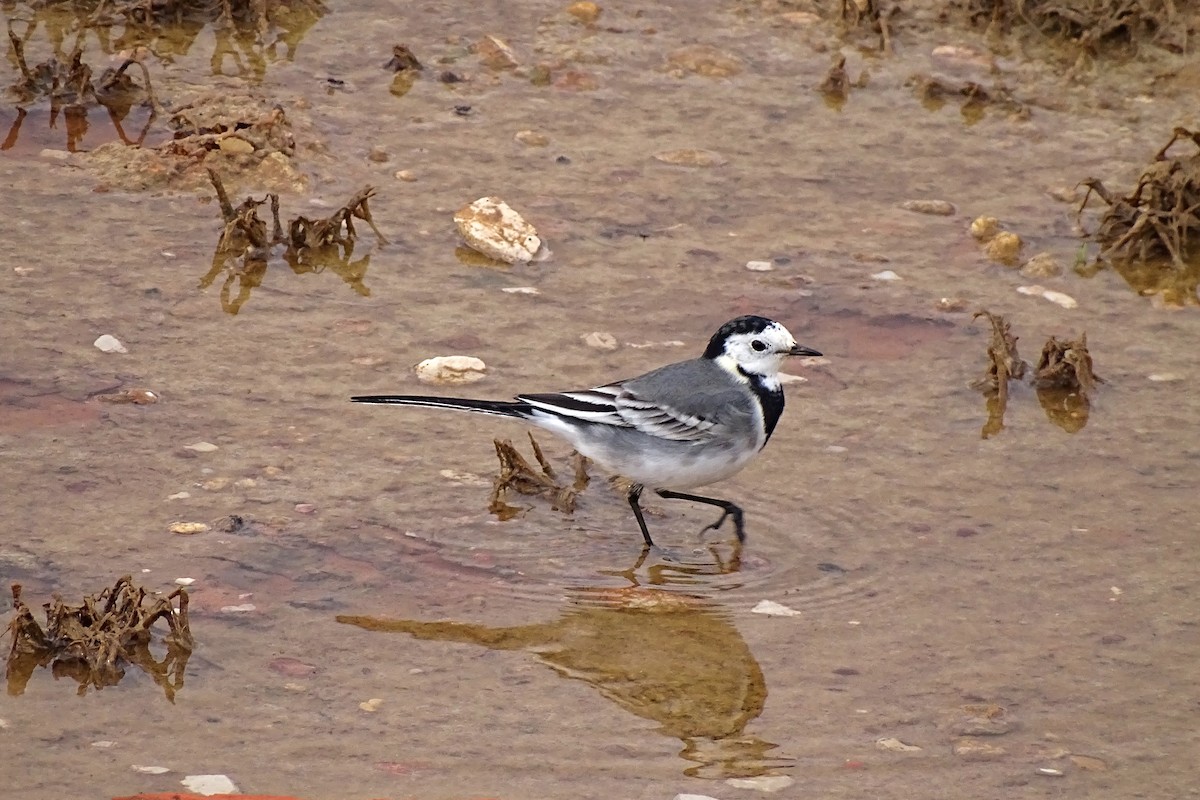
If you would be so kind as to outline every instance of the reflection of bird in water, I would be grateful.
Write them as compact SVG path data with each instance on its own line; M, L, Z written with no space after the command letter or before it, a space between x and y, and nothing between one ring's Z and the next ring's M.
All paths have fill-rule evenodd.
M590 683L608 699L637 716L659 723L661 732L684 741L683 758L699 763L685 771L688 775L707 778L750 777L765 774L787 764L784 760L765 755L777 746L742 733L747 724L762 713L767 692L763 674L743 638L724 613L703 600L674 592L633 586L625 588L597 588L572 591L569 608L558 620L542 624L497 628L460 622L428 622L360 616L339 616L337 621L376 631L407 633L421 639L476 644L496 650L525 650L562 676Z

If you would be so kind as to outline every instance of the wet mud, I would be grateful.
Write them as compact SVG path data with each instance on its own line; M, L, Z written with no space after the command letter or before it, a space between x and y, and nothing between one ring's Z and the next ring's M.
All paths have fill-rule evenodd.
M169 703L154 674L140 669L77 697L77 681L34 670L20 694L0 696L0 786L14 800L185 792L189 776L223 774L246 794L316 798L789 796L932 797L1184 796L1195 787L1198 546L1192 531L1200 450L1195 349L1200 323L1192 249L1152 265L1096 236L1120 201L1133 227L1147 165L1194 162L1192 137L1162 148L1176 128L1197 131L1192 12L1180 5L1169 27L1140 17L1090 36L1046 10L1032 34L996 5L792 4L718 0L683 5L382 3L254 4L266 16L195 16L157 27L110 14L101 28L54 4L4 4L27 65L80 63L150 81L159 110L137 95L119 125L99 99L9 92L0 108L5 292L0 292L0 587L20 582L24 598L80 598L125 576L162 599L186 583L193 649ZM661 549L646 554L623 492L595 469L577 485L568 447L539 437L546 464L510 462L509 513L493 514L497 439L525 440L519 424L418 409L359 409L353 394L440 392L492 398L591 386L699 354L717 324L745 312L773 317L826 356L794 369L780 425L759 459L709 492L744 507L747 542L705 528L714 509L654 499L645 507ZM534 226L547 252L528 263L501 264L462 247L455 210L497 195ZM207 171L218 172L230 202L276 194L284 218L307 218L306 252L333 246L332 259L291 259L264 206L251 236L214 261L228 218ZM976 309L1004 318L1028 359L1053 342L1023 380L992 379L1008 389L1002 425L982 439L990 399L975 388L995 332ZM456 354L487 364L470 386L424 387L416 363ZM346 235L365 186L381 237ZM26 81L9 43L3 86ZM1091 178L1109 188L1113 204L1084 200ZM1161 198L1191 198L1187 181L1167 184ZM971 227L985 216L997 223L986 243Z

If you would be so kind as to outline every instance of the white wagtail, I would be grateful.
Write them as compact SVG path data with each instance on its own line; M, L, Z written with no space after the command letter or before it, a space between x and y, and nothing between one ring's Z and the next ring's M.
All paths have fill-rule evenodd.
M731 516L739 542L745 539L742 508L729 501L676 491L711 484L737 473L766 445L784 409L784 396L778 374L787 356L821 356L818 351L798 344L782 324L759 316L741 316L723 325L711 338L702 357L665 366L638 377L584 390L545 394L521 394L513 402L409 395L353 396L352 402L433 407L517 418L561 436L579 452L604 467L633 481L627 497L647 546L653 546L639 502L644 487L653 488L660 497L693 501L723 508L722 516L705 530L718 528Z

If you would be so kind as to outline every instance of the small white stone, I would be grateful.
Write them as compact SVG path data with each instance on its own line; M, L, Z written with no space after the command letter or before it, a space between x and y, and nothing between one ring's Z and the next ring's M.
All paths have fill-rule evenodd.
M1037 774L1054 777L1061 777L1065 775L1064 771L1052 768L1044 767L1036 770Z
M736 788L751 789L771 793L779 791L790 786L795 783L794 779L785 775L765 775L751 778L729 778L724 782L728 785Z
M217 445L205 441L202 441L183 446L189 450L200 453L207 453L215 451L219 449Z
M256 610L256 606L251 603L244 603L244 604L224 606L219 609L223 613L244 613L251 612Z
M534 227L498 197L483 197L460 209L453 217L459 232L468 246L492 258L512 264L530 262L541 246L541 241Z
M181 784L190 791L207 796L221 794L237 794L241 792L228 776L221 774L210 774L208 775L189 775L181 780Z
M40 156L43 158L60 161L64 161L69 160L72 156L71 151L52 149L47 148L40 151Z
M834 445L830 445L824 448L825 452L833 454L838 454L848 452L848 448L842 446Z
M712 798L711 796L694 794L681 794L676 795L672 800L716 800L716 798Z
M1042 293L1043 298L1059 305L1064 308L1071 309L1076 308L1078 304L1074 298L1064 293L1053 290L1047 290Z
M454 355L429 358L417 364L415 370L417 378L423 383L438 384L462 384L475 382L485 377L486 365L482 360L471 356Z
M191 496L189 492L185 491L181 491L174 494L168 496L167 500L178 500L187 499Z
M116 742L109 740L99 740L91 743L91 746L95 748L107 749L116 746Z
M768 261L748 261L745 266L747 270L759 272L771 271L774 269L774 265Z
M175 578L174 583L177 585L186 587L191 585L195 583L195 579L188 577Z
M882 750L894 752L917 752L923 750L919 746L907 744L895 737L884 737L876 740L876 747Z
M115 337L109 334L103 334L94 341L94 346L103 352L108 353L118 353L123 354L128 353L127 348Z
M617 339L611 333L598 331L594 331L581 337L586 345L591 348L610 351L616 349L618 345Z
M1153 373L1147 376L1147 380L1154 382L1176 382L1182 380L1182 376L1174 373Z
M494 481L472 473L449 469L444 469L439 471L439 475L444 478L459 484L478 487L491 487Z
M534 287L526 286L521 287L505 287L500 290L503 292L512 294L535 295L540 295L540 290Z
M764 599L758 602L751 610L752 613L762 614L771 616L794 617L801 616L802 612L773 601Z
M157 766L131 765L131 769L140 773L158 775L170 772L169 768Z
M891 270L885 270L880 272L872 274L870 277L875 280L882 281L895 281L902 280L898 274Z
M168 529L170 533L181 535L193 535L206 532L211 528L206 523L200 522L192 522L178 521L169 525Z

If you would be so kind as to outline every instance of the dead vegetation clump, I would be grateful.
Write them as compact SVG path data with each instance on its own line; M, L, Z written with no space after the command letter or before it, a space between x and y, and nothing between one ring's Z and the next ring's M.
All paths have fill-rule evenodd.
M1090 395L1103 380L1094 373L1085 333L1077 340L1060 340L1052 336L1044 345L1032 378L1040 403L1051 421L1068 432L1075 433L1086 425L1090 404ZM1009 322L1002 316L981 309L974 317L986 316L993 330L987 351L988 365L984 374L969 385L987 395L987 418L981 431L983 439L989 438L1003 429L1003 420L1009 400L1009 381L1022 381L1029 366L1017 353L1017 337L1012 334Z
M44 605L47 627L40 626L22 599L20 584L12 585L14 615L7 629L13 639L5 668L9 695L21 695L37 666L50 666L55 677L70 677L78 682L81 696L91 687L98 689L117 684L125 675L125 665L131 664L143 670L162 688L168 700L173 702L175 694L182 686L187 662L194 646L188 620L188 598L186 590L180 588L166 596L149 600L147 591L132 584L131 577L125 576L95 597L88 596L78 605L67 604L59 595ZM162 639L167 652L161 661L156 660L150 650L153 624L164 619L171 630ZM178 599L178 609L171 603Z
M1098 179L1090 178L1083 183L1089 190L1081 206L1081 212L1093 193L1108 205L1094 238L1104 247L1100 256L1107 258L1147 260L1168 257L1176 267L1183 268L1189 260L1200 258L1200 169L1200 134L1177 126L1171 138L1143 171L1134 189L1125 197L1114 196ZM1191 154L1168 157L1168 151L1179 140L1190 141L1196 148Z
M1188 23L1174 0L964 0L962 6L973 23L987 25L988 30L1007 33L1026 26L1038 37L1069 43L1078 49L1077 60L1108 53L1135 52L1142 44L1154 44L1181 54L1188 49Z
M539 469L535 470L509 440L494 440L497 456L501 465L489 499L489 511L502 520L512 519L527 510L507 503L506 496L509 489L526 496L541 496L550 500L553 509L568 514L574 513L577 495L588 485L590 480L586 471L587 459L577 453L574 457L574 479L570 485L559 485L552 468L533 436L528 434Z
M328 269L338 275L360 295L369 297L370 291L363 283L369 263L369 255L352 261L357 234L354 224L356 218L365 221L383 245L388 242L373 221L367 201L376 193L373 187L365 187L327 217L314 220L301 215L289 221L286 232L279 219L279 195L270 192L261 199L246 197L236 208L231 202L221 179L215 170L209 169L208 176L216 192L224 225L214 253L210 271L200 279L200 288L208 288L223 271L226 275L220 293L222 307L227 313L237 314L252 292L264 279L272 249L277 245L285 245L283 257L295 274L319 273ZM269 203L271 211L271 227L258 215L258 209ZM235 283L239 286L236 297L231 293Z

